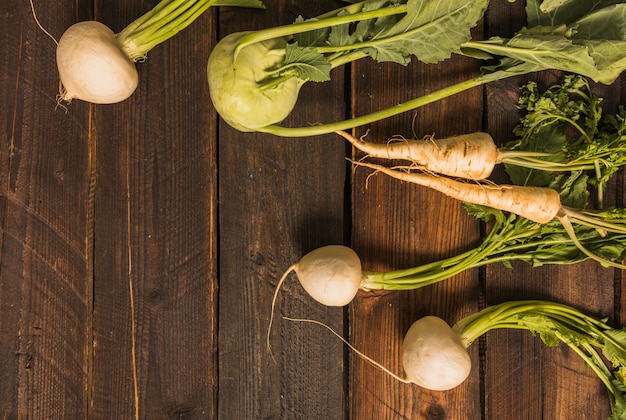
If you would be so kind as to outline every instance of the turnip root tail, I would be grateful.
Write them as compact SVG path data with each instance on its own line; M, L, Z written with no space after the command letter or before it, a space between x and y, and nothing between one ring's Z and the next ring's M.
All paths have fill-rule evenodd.
M293 322L305 322L315 324L327 329L360 357L375 367L381 370L400 382L407 384L412 383L412 381L406 378L402 378L371 358L360 351L329 326L319 321L308 319L294 318L284 317L284 319Z
M266 339L266 345L272 359L274 359L271 349L271 344L270 337L273 321L275 309L276 300L280 289L285 280L291 272L295 269L296 265L294 264L287 269L283 274L277 284L272 300L271 307L271 311L267 334Z
M411 172L400 169L394 169L371 163L352 161L356 165L370 168L405 182L413 183L434 189L454 199L498 209L519 215L537 223L544 224L555 218L561 209L561 203L559 193L555 190L547 188L511 185L491 185L475 183L463 182L441 176L417 172Z
M499 162L499 152L491 136L483 132L478 132L440 139L426 138L421 140L409 139L404 139L384 144L369 142L357 138L344 131L337 131L336 133L348 140L354 147L374 158L412 161L417 167L424 170L449 176L479 180L484 179L490 176L494 168Z
M270 318L267 335L267 346L271 355L270 338L270 332L273 321L275 306L279 291L285 280L292 271L296 273L301 285L310 296L318 302L327 306L345 306L353 300L357 293L363 280L360 260L357 254L350 248L340 245L328 245L314 250L303 256L299 261L288 268L279 281L276 287L272 301Z
M35 22L42 32L48 36L56 45L58 45L58 41L56 39L40 22L37 16L34 5L33 0L29 0L30 5L32 14Z

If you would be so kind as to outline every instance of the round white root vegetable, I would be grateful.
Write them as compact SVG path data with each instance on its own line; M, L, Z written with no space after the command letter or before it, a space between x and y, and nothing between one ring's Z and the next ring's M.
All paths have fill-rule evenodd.
M426 316L413 323L405 336L402 351L402 361L405 372L409 381L430 390L443 391L451 389L461 384L468 377L471 370L471 359L458 334L441 318L434 316Z
M271 353L270 336L277 297L280 289L290 272L295 271L301 284L307 293L321 304L328 306L345 306L353 300L359 289L363 278L360 259L352 249L341 245L329 245L314 250L308 253L297 262L288 268L277 284L271 304L271 311L267 335L267 346Z
M215 5L265 8L259 0L231 0L227 1L207 0L162 0L150 10L132 22L121 31L116 34L105 25L96 21L85 21L72 25L63 35L57 44L57 63L60 76L61 91L59 95L59 101L69 102L74 98L98 104L108 104L120 102L132 95L138 84L138 76L134 62L146 59L147 53L191 24L211 6Z
M283 121L291 112L297 101L299 91L304 82L296 77L287 78L274 85L263 85L264 81L269 78L272 69L283 62L287 41L283 38L276 38L255 43L245 47L235 55L239 39L248 33L243 32L230 34L219 41L211 53L207 65L207 73L210 96L217 111L226 122L237 130L245 132L255 131L260 128Z
M62 86L60 95L60 99L68 102L74 99L78 99L98 104L108 104L122 101L130 96L135 90L138 84L138 75L135 65L124 52L115 35L106 25L96 21L83 21L75 24L68 28L59 41L56 52L58 69Z
M413 323L404 338L402 349L402 362L406 377L399 376L357 349L339 334L322 322L308 319L284 318L291 321L314 323L323 327L330 331L360 357L400 382L407 384L415 384L423 388L435 391L446 391L454 388L466 380L471 370L471 359L459 334L452 329L444 320L435 316L426 316ZM269 347L269 334L268 336L268 349Z
M307 293L317 301L327 306L343 306L351 302L357 293L362 281L361 263L357 254L350 248L338 245L330 245L313 250L304 256L293 268L296 273L301 284Z

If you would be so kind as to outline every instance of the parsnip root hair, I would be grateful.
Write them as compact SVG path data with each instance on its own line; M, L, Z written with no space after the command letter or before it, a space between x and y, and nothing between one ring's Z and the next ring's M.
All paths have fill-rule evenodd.
M367 167L397 179L431 188L445 195L458 200L486 206L513 213L539 223L544 224L555 218L561 209L560 195L555 189L526 186L489 184L464 182L441 176L419 172L413 172L390 168L380 165L363 162L352 161L354 165Z
M411 162L420 169L453 177L465 178L473 180L481 180L489 177L500 160L499 152L492 137L488 134L483 132L478 132L439 139L435 139L431 136L420 140L412 139L402 139L383 144L365 141L363 137L359 139L344 131L337 131L336 133L346 139L356 148L370 157L383 159L398 160L406 160Z

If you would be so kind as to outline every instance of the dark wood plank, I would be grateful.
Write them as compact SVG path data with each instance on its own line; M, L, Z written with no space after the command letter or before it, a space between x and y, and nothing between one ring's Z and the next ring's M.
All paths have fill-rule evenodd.
M345 409L343 352L342 343L311 325L289 324L280 315L318 319L338 331L343 332L343 312L341 308L326 308L310 299L292 276L287 282L278 299L271 339L274 363L265 344L273 292L281 273L305 253L320 246L344 241L344 209L345 145L334 135L311 138L289 139L249 133L239 133L220 121L219 167L220 239L219 345L219 417L225 419L248 418L342 418ZM292 23L299 14L308 18L342 5L337 1L306 2L284 1L268 1L266 11L224 11L220 13L220 38L232 32ZM336 71L332 82L316 86L304 85L296 108L285 125L302 126L313 122L343 119L344 112L342 71Z
M89 128L86 107L78 107L66 113L56 103L58 88L53 41L37 27L28 2L3 2L0 6L0 24L2 36L0 75L4 104L0 123L3 128L0 150L0 213L1 217L0 290L0 417L5 418L84 418L88 411L88 348L90 341L90 277L87 234L90 162L89 157ZM58 37L67 21L73 20L78 13L74 5L55 10L42 4L37 16L50 32Z
M474 245L480 233L479 223L465 213L460 204L436 192L394 180L381 175L370 176L370 171L357 168L352 177L352 193L353 247L363 259L365 270L382 271L406 268L451 256ZM477 269L450 280L420 290L383 293L361 293L350 308L350 340L363 352L403 376L401 364L401 345L405 334L412 323L422 316L431 314L440 316L451 323L476 308L479 288ZM400 384L358 357L351 355L350 374L350 415L354 418L366 418L374 412L381 418L480 418L480 380L477 348L471 348L474 365L472 377L460 387L446 393L425 391L414 385ZM385 108L470 77L478 73L477 63L455 57L443 64L427 66L416 61L406 68L396 65L375 64L368 59L357 63L352 72L352 114L359 115ZM482 91L475 89L422 108L355 130L358 137L370 129L368 139L382 143L395 135L411 138L434 134L438 138L480 130L482 115Z
M215 36L214 13L211 9L189 28L149 53L147 61L138 65L141 85L132 97L120 104L94 107L93 116L97 156L96 215L94 263L94 318L93 415L98 418L214 418L216 410L216 286L216 135L215 116L211 109L206 79L206 60ZM114 4L96 3L96 16L117 31L154 5L127 1Z

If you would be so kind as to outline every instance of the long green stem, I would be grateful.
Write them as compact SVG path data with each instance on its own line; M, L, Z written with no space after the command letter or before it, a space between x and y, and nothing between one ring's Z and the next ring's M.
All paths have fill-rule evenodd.
M494 240L488 236L483 242L486 246L480 246L475 249L453 257L440 261L416 267L411 269L401 270L383 273L364 273L364 280L361 286L362 290L410 290L424 287L449 278L466 270L477 267L480 263L497 249L506 239Z
M553 302L537 300L527 300L523 301L513 301L491 306L458 322L453 328L459 335L463 343L469 345L482 335L493 329L501 328L512 322L519 325L525 325L522 314L541 314L560 321L570 326L582 330L594 337L602 336L600 329L610 328L603 322L597 320L569 306Z
M486 265L495 262L506 262L536 258L534 254L540 247L544 248L556 244L562 244L563 241L547 241L539 235L537 240L524 242L525 238L536 237L541 226L521 218L516 225L513 216L509 216L506 220L493 227L477 248L449 258L407 269L384 272L364 272L364 279L360 289L367 290L410 290L420 288L449 278L466 270ZM524 253L515 253L524 250L528 251Z
M606 217L602 215L596 215L590 211L583 211L566 207L563 207L562 210L572 221L578 224L609 232L626 233L626 219L616 219L608 222Z
M161 0L154 8L131 23L116 36L125 52L131 60L136 61L144 57L154 47L170 38L193 22L217 0Z
M323 19L312 19L301 22L269 28L252 32L240 38L234 53L235 59L241 50L247 46L259 42L282 37L289 37L296 34L318 30L359 21L378 18L406 13L407 9L406 3L403 5L395 5L380 9L337 16L337 12L333 12L333 17L327 17ZM358 5L351 5L346 8L353 8Z
M397 105L389 108L358 117L334 123L315 125L304 127L285 127L278 125L270 125L258 129L258 131L285 137L302 137L319 135L348 130L357 127L366 125L406 112L451 96L455 94L472 88L477 87L489 82L514 76L520 73L510 73L502 71L483 75L446 87L431 93Z
M569 264L589 258L591 253L593 259L600 259L595 253L581 251L581 247L586 250L589 248L598 252L605 248L612 249L615 244L620 244L626 241L626 234L614 233L609 236L602 236L596 229L580 228L574 232L578 242L574 242L560 222L555 220L553 230L546 234L541 233L545 227L525 219L511 217L496 224L478 247L452 257L406 269L383 272L364 272L361 289L366 291L375 290L413 290L445 280L467 270L497 263L510 263L514 261L525 261L531 264ZM607 259L602 259L602 264Z
M225 2L218 0L163 0L151 10L135 20L117 34L117 38L127 56L133 61L143 59L150 50L169 39L192 23L210 7L214 5L219 5ZM233 6L252 7L263 7L261 2L256 0L232 0L227 3Z
M624 396L625 396L623 379L621 373L626 355L626 343L621 340L623 330L615 330L603 321L591 317L572 307L554 302L538 300L523 300L506 302L488 307L461 320L454 325L453 329L459 336L466 347L487 332L496 329L523 329L539 334L546 345L555 345L560 341L568 346L585 361L607 388L613 419L624 418L625 414ZM607 361L612 364L613 371L607 365Z
M554 162L538 159L518 158L514 157L502 160L501 163L505 163L531 169L554 172L565 171L583 171L595 169L596 167L594 163L588 164L574 164L566 162L564 163Z

